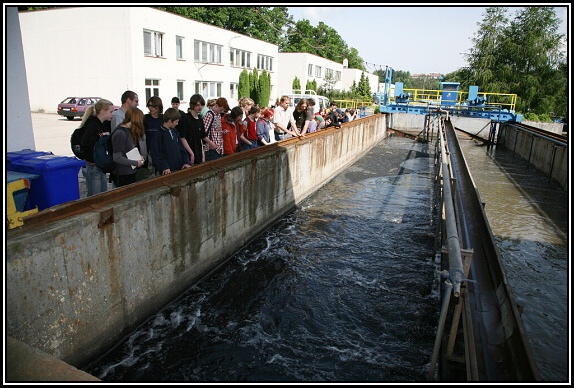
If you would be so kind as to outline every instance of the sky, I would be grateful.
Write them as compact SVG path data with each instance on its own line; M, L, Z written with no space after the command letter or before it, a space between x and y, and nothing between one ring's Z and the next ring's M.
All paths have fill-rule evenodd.
M365 61L365 69L370 73L380 69L384 70L388 66L395 70L408 71L412 74L423 74L436 73L447 74L467 65L463 53L468 52L473 46L471 39L477 31L478 25L483 19L485 9L490 5L484 6L437 6L431 7L411 6L347 7L330 6L314 7L288 7L288 12L296 22L305 18L310 21L311 25L316 26L320 21L336 30L349 47L356 48L360 57ZM561 7L557 7L556 15L563 20L559 33L569 33L567 23L570 11L565 2ZM511 19L518 7L508 7Z

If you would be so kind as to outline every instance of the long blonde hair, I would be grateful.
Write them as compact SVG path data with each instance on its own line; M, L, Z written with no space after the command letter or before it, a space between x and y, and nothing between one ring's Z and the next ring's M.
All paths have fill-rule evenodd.
M94 104L88 107L82 117L82 121L81 122L80 127L84 126L89 117L93 115L93 116L97 117L97 116L101 111L106 110L111 106L114 104L110 101L105 99L100 99Z

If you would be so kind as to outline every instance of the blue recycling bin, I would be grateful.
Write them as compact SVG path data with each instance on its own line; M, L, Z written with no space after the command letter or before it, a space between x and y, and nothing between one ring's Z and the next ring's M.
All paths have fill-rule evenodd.
M13 159L11 163L11 170L26 173L38 175L30 189L27 205L30 209L36 206L41 210L70 201L80 199L78 176L80 168L86 164L85 161L72 157L53 155L49 154Z
M16 161L22 160L37 156L52 154L52 152L38 151L30 149L22 149L24 150L17 151L7 152L7 170L12 170L12 163Z

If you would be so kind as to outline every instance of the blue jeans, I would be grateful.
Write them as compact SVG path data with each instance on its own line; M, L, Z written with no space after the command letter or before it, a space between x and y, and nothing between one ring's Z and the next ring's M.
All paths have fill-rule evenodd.
M206 163L208 161L215 160L221 157L222 155L217 152L216 150L211 150L205 151L205 159Z
M86 180L87 194L88 197L99 193L107 191L107 174L105 173L99 168L94 165L87 164L86 166L82 167L82 173Z
M250 140L252 144L251 145L245 144L247 143L242 143L242 149L243 151L255 148L259 147L258 146L258 144L256 140Z

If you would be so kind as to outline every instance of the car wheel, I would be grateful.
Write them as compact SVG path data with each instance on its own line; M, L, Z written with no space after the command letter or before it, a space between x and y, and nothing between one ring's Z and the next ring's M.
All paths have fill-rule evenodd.
M73 116L66 116L67 119L71 121L75 119L74 118Z

